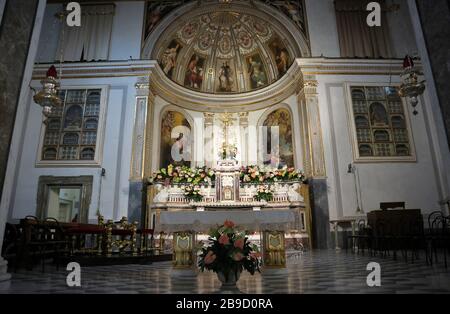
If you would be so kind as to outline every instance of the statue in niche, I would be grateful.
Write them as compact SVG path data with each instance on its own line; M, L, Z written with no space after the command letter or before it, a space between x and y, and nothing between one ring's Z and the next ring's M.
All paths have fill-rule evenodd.
M219 91L222 92L231 92L233 87L234 82L232 76L232 70L228 63L229 62L224 62L219 72Z
M264 162L264 164L278 165L278 167L288 166L289 167L294 167L294 158L293 135L292 121L290 112L286 109L282 108L275 111L268 115L268 116L262 125L268 127L267 132L267 149L270 154L270 159ZM272 133L277 131L279 132L279 138L278 147L272 143ZM277 129L271 127L279 127Z

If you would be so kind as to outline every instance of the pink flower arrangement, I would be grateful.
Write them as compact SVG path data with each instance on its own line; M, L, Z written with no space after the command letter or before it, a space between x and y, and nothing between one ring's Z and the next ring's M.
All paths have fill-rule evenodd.
M226 220L224 223L224 226L228 228L233 228L235 225L233 221Z
M245 242L245 239L243 238L238 238L240 239L235 240L234 245L234 247L238 248L242 250L243 250Z
M239 230L233 221L227 220L224 224L215 228L210 231L208 244L201 249L201 253L198 265L202 271L207 270L211 270L215 272L224 274L235 273L240 273L245 269L253 275L256 271L260 272L261 260L257 245L251 244L248 240L247 233Z
M218 241L221 245L228 245L230 243L229 238L227 234L222 234L224 235L221 235Z

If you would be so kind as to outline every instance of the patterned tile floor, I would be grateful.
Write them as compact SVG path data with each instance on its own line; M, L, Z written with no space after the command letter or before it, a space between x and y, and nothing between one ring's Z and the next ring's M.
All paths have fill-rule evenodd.
M288 268L283 271L272 271L266 270L254 276L244 273L238 283L238 291L230 292L263 294L278 293L296 294L302 293L450 293L450 268L445 269L443 265L427 266L423 258L414 264L390 258L371 257L330 250L308 252L301 254L288 255ZM0 286L0 293L139 293L159 294L157 293L192 294L229 293L220 289L220 283L214 273L187 273L173 270L169 261L148 265L129 265L97 267L82 267L81 272L81 288L70 288L65 284L68 271L49 269L43 274L36 266L34 271L21 271L13 274L9 285ZM366 269L367 264L373 261L381 264L381 287L367 287L366 276L370 273Z

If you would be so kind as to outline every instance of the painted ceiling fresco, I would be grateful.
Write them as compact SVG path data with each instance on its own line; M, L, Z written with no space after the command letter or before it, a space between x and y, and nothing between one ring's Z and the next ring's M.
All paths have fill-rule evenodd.
M144 38L147 38L148 36L166 15L175 9L186 3L191 2L188 0L152 0L146 2L146 18L144 34ZM306 38L308 38L308 34L307 27L304 0L285 0L281 1L265 0L259 0L262 2L278 10L293 21L299 28ZM202 0L193 0L201 5ZM212 0L203 0L203 2L209 2Z
M232 11L219 11L214 11L185 19L183 23L164 34L164 45L157 57L161 68L167 76L176 82L188 88L199 91L214 93L235 93L246 92L262 88L281 78L289 69L294 59L299 54L274 25L256 16L250 14Z

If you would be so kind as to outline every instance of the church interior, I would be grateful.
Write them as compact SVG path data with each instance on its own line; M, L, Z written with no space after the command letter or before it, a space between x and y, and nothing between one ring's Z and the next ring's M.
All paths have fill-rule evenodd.
M1 0L0 5L0 249L0 293L96 293L203 294L239 293L243 294L362 293L450 293L450 119L449 70L450 6L447 0L300 0L278 1L256 0L141 0L129 1Z

